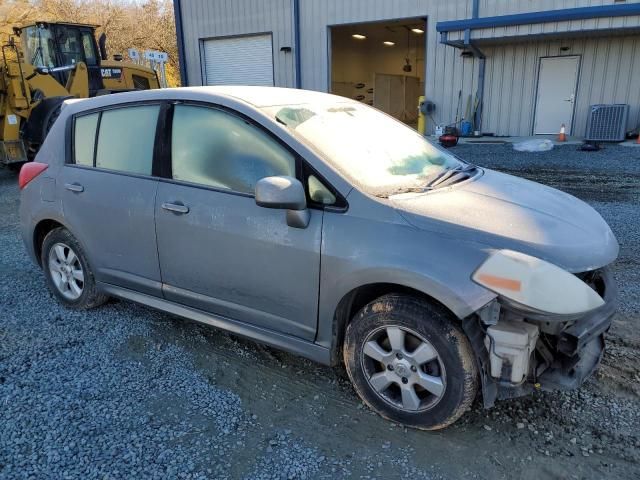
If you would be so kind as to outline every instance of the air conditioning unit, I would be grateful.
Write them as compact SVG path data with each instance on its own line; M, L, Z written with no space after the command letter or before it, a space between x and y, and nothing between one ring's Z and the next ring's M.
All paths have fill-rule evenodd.
M587 121L585 140L588 141L617 142L625 140L626 129L629 110L629 105L625 104L600 104L596 105L591 105Z

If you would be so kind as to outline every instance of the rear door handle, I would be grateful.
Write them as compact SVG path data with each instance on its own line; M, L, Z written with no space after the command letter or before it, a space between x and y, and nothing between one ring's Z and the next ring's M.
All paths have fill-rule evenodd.
M169 211L179 214L186 214L189 212L189 208L186 206L182 204L174 203L168 203L166 202L162 204L162 208Z
M65 189L66 189L70 191L79 193L84 191L84 187L81 185L77 183L67 183L64 185Z

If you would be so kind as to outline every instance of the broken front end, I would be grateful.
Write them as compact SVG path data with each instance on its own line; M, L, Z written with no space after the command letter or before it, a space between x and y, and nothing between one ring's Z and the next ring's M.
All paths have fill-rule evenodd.
M536 390L564 390L578 388L597 368L604 352L604 333L609 329L616 307L616 288L609 269L605 267L578 274L572 274L540 260L513 252L502 251L491 261L487 261L474 275L473 279L497 293L498 297L462 323L475 351L481 376L485 408L490 408L496 400L521 396Z

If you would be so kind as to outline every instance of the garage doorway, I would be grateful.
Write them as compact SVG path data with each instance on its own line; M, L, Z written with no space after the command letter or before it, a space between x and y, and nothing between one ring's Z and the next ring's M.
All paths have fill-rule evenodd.
M274 86L272 34L261 34L248 36L208 39L202 40L203 74L203 85L235 85Z
M569 135L571 131L575 103L580 61L580 56L561 56L557 57L541 57L540 62L534 128L534 134L557 134L564 123L566 132Z
M331 93L354 99L377 108L414 127L417 122L417 109L419 96L424 95L426 36L426 21L423 17L393 21L355 24L343 26L335 26L331 28Z

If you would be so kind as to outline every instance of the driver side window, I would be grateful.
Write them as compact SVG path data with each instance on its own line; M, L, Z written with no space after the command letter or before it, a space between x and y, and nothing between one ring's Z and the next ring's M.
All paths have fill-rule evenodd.
M242 119L223 111L212 108L190 105L176 105L174 109L171 142L172 175L174 179L241 193L254 194L256 184L260 179L271 176L286 175L295 177L296 158L291 153L264 132Z

